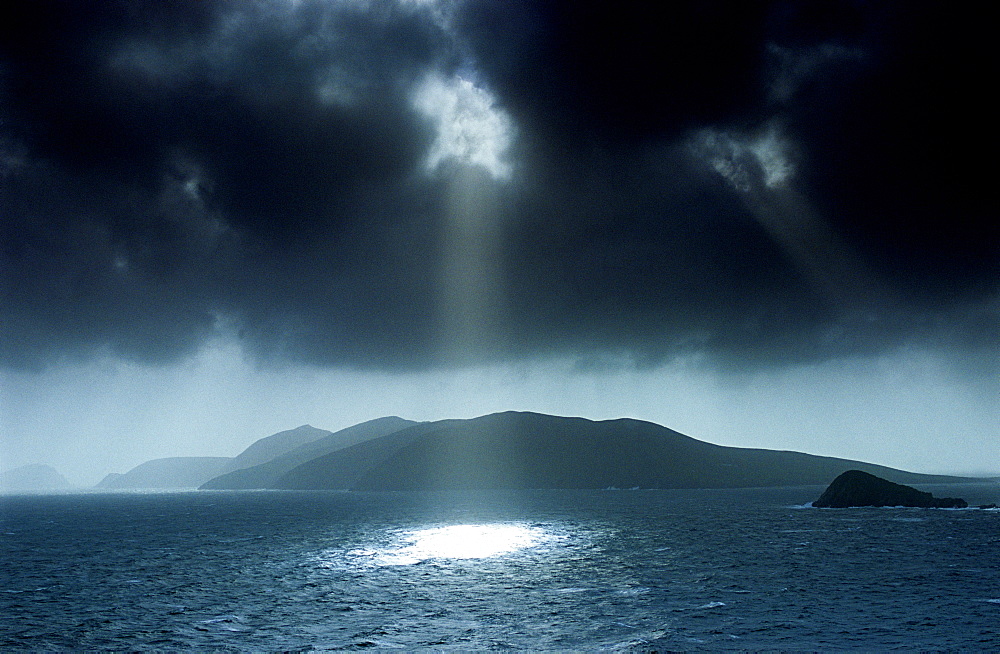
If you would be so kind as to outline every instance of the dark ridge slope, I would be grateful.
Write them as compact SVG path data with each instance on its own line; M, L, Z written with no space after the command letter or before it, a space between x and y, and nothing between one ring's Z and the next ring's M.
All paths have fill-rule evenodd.
M235 457L219 471L220 475L237 470L247 468L267 462L307 444L331 435L331 431L315 428L309 425L303 425L294 429L280 432L257 440Z
M272 488L296 490L312 490L321 489L344 490L358 488L358 483L370 470L378 468L397 454L400 450L426 434L445 425L463 422L459 420L446 420L429 423L420 423L385 436L339 450L311 460L287 471L276 479Z
M202 484L201 489L250 489L275 488L277 480L290 470L306 462L347 447L373 439L379 438L419 423L393 416L389 416L361 423L336 432L325 432L326 435L296 447L260 464L221 474Z
M450 420L420 425L307 462L279 477L277 488L383 490L577 488L724 488L799 485L822 485L845 470L859 468L903 483L955 482L961 478L916 474L854 461L789 452L725 447L702 442L661 426L632 419L600 421L527 413L505 412L468 420Z

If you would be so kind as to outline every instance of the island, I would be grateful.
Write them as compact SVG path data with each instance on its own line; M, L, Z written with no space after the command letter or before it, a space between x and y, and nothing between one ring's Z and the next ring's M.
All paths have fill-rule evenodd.
M968 506L964 500L957 498L936 498L930 493L908 486L892 482L861 470L848 470L836 477L813 506L823 508L880 507L963 508Z
M655 423L631 419L597 420L524 412L508 411L472 418L410 423L397 418L385 424L362 423L364 433L347 438L333 434L322 448L307 445L267 463L213 479L201 487L207 489L269 488L286 490L419 491L565 489L650 489L739 488L824 485L845 470L861 469L902 484L963 483L972 479L917 474L862 462L793 452L721 446L695 439Z

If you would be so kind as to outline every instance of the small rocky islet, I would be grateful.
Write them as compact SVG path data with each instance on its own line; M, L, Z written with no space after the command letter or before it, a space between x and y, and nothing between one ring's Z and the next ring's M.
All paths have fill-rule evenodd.
M874 507L960 508L965 508L969 505L965 500L958 498L936 498L930 493L902 484L898 484L860 470L848 470L837 476L819 498L813 502L813 507L826 508Z

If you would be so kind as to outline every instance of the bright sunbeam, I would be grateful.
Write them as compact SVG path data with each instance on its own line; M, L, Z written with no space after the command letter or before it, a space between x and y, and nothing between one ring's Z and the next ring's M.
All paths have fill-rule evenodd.
M449 79L430 74L416 90L413 99L414 107L436 123L437 137L428 156L427 167L434 171L444 160L453 159L466 165L483 167L495 179L504 179L510 176L511 166L505 159L507 150L511 143L513 127L509 116L497 107L493 96L487 91L457 76Z
M446 77L430 73L414 90L411 103L435 126L436 136L427 155L426 166L430 173L447 164L447 211L443 231L440 291L440 333L441 355L450 362L467 363L497 345L498 310L503 304L500 267L502 224L498 188L511 178L512 167L507 155L515 130L511 119L488 90L458 76Z

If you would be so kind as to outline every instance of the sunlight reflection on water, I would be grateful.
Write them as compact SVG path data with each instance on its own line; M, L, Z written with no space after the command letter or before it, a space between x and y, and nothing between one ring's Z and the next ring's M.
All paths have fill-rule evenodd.
M431 527L399 532L386 546L351 550L347 555L375 565L409 565L432 559L481 559L501 556L541 545L557 539L557 535L542 527L508 523L496 524L463 524Z
M231 492L5 497L0 504L0 561L14 561L0 571L0 651L442 651L712 651L864 650L994 651L999 638L1000 568L996 564L998 510L847 509L792 509L822 489L792 488L728 491L570 492L540 491L496 498L492 505L470 494L296 493ZM997 501L996 484L942 487L940 496L962 495L977 504Z

